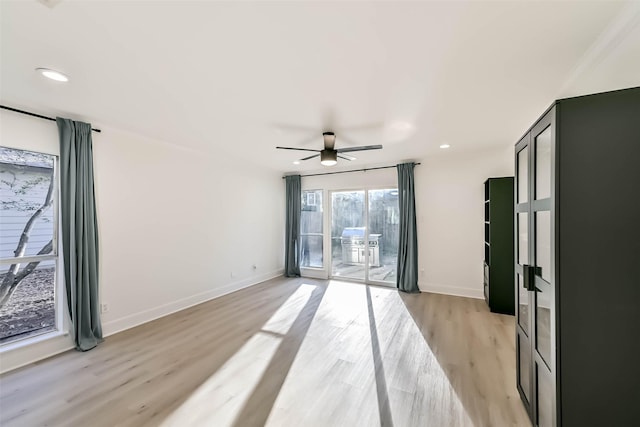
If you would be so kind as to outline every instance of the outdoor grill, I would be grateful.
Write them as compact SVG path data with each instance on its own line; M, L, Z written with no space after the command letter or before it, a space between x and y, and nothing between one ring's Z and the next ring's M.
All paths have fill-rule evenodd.
M344 227L341 237L342 253L342 263L348 265L365 264L365 227ZM379 247L379 238L382 234L369 234L369 266L380 266Z

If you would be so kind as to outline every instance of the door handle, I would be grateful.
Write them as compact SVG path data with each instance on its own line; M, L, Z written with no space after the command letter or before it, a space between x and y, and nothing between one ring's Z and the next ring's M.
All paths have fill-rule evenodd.
M528 265L523 265L523 287L529 291L536 291L535 282L535 275L541 275L541 267L532 266Z

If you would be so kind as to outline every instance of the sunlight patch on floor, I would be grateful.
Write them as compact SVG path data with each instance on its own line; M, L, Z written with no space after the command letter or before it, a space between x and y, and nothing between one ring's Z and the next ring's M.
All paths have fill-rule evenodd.
M366 315L367 305L364 285L345 282L331 281L283 385L266 424L268 426L374 426L378 417L374 371L369 326Z
M370 287L373 310L377 327L377 332L385 370L390 409L395 425L441 425L474 426L471 418L438 360L402 300L398 292L377 287ZM409 419L405 417L411 413L419 419ZM414 398L407 399L408 395Z
M373 286L368 287L371 296L372 310L367 309L367 287L361 284L331 281L305 339L278 396L267 422L267 426L373 426L388 425L403 426L446 425L473 426L472 421L437 359L409 313L396 290Z
M231 426L265 372L282 341L282 336L286 334L304 307L316 286L304 284L299 287L264 325L262 330L251 337L215 374L210 377L176 410L163 422L162 427L177 427L202 425Z
M262 328L263 331L271 332L282 335L286 335L295 321L298 315L306 305L312 293L316 288L316 286L308 284L302 284L290 298L278 310L264 325Z

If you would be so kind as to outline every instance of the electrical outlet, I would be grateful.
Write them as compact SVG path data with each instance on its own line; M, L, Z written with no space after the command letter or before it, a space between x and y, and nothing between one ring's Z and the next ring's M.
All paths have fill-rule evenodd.
M100 305L100 309L101 313L107 313L109 311L109 307L108 303L101 303Z

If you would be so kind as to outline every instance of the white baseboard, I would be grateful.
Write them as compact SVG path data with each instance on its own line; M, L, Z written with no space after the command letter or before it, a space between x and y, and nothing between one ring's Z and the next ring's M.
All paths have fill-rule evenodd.
M224 286L194 295L137 313L103 323L103 336L108 336L140 325L202 303L222 296L257 284L282 275L284 271L278 270L231 283Z
M466 288L440 284L428 283L424 284L419 284L419 287L422 292L427 292L472 298L479 299L484 299L483 289L470 288Z

